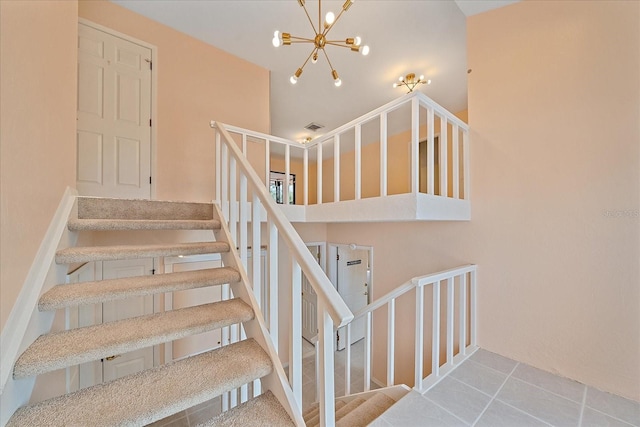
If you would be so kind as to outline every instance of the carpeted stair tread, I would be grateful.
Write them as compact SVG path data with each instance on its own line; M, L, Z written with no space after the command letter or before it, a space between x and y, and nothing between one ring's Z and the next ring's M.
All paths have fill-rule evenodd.
M78 218L85 219L128 219L133 220L137 219L160 220L208 220L213 219L213 205L209 203L179 202L173 201L137 200L85 197L78 197Z
M174 340L253 319L254 314L249 305L237 298L230 300L217 302L91 326L42 335L31 344L16 361L14 368L14 378L19 379L37 375L54 370L111 356L120 354Z
M350 401L344 406L336 411L336 422L348 414L356 408L362 404L365 403L366 400L360 397L358 397Z
M395 403L393 399L383 393L376 393L361 404L339 419L336 423L336 427L364 427L366 426L378 417Z
M216 268L182 272L162 274L87 282L57 285L44 294L39 301L39 311L54 310L79 305L100 303L132 297L152 294L185 290L236 282L240 280L240 275L237 270L230 267Z
M60 250L56 254L56 264L66 264L96 261L128 259L135 259L167 256L190 255L229 252L229 245L225 242L198 242L196 243L162 244L144 245L127 245L105 246L83 247L72 247Z
M314 426L319 425L319 403L316 403L311 407L307 409L303 415L303 419L304 419L307 426ZM347 404L342 400L335 400L335 411L339 410Z
M272 370L271 359L252 338L231 345L122 378L65 395L19 409L8 422L7 427L28 426L138 426L151 423L211 399L221 394L269 374Z
M219 229L221 225L220 221L211 219L212 220L142 220L138 219L134 220L124 219L71 219L68 223L68 229L71 231L83 231L88 230L97 231L138 230L210 230Z
M197 427L290 427L295 425L285 410L271 391L267 392L240 405L220 414L205 422L198 424Z

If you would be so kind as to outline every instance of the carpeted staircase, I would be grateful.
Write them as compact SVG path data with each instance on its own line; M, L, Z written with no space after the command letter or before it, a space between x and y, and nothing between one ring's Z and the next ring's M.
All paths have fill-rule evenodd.
M139 426L151 423L206 401L271 374L275 368L266 348L253 337L226 346L35 404L20 408L9 421L8 426ZM237 296L233 299L43 335L24 351L15 364L14 379L24 378L171 341L235 324L249 325L256 321L250 302ZM71 231L173 230L220 230L222 223L215 217L213 204L83 198L78 198L78 216L67 223ZM243 278L236 269L226 266L220 268L73 284L59 284L44 294L39 301L39 311L56 310L146 295L238 283ZM223 241L195 243L73 247L57 251L56 260L59 265L100 261L217 253L224 254L230 251L230 243ZM253 425L290 426L295 424L272 390L265 387L264 393L208 421L204 425Z
M396 400L382 392L375 392L365 396L356 396L349 400L343 399L337 399L335 403L336 417L336 427L364 427L373 421L394 404ZM303 417L307 427L314 427L319 426L320 420L319 409L319 405L315 404L309 408L304 412Z
M267 426L272 427L302 425L302 414L296 413L295 405L282 368L260 319L255 318L252 296L244 275L233 266L239 265L230 245L230 233L217 217L219 211L213 204L110 199L78 197L76 214L66 225L71 232L111 233L107 241L116 241L123 231L138 233L132 241L146 241L151 234L140 231L181 230L211 230L214 241L201 242L69 247L56 251L55 262L60 265L76 266L91 262L211 254L220 254L225 266L199 270L56 285L41 296L38 303L39 312L53 311L126 299L230 284L234 297L230 299L45 334L36 339L18 358L14 366L13 378L19 380L161 344L233 325L242 324L249 338L189 357L19 408L8 422L7 426L142 426L162 419L244 386L253 391L254 380L262 379L262 393L204 422L200 426ZM397 400L382 392L373 392L336 400L336 426L366 426ZM304 421L308 427L320 425L318 404L305 411Z

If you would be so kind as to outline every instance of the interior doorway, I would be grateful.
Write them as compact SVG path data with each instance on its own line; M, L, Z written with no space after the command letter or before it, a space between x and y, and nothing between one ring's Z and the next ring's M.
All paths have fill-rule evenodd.
M333 244L329 243L329 260L328 276L351 311L355 313L369 304L373 278L372 268L373 260L373 248L369 246L364 246L353 244ZM351 328L350 345L364 338L365 330L364 318L352 321ZM341 350L346 347L346 328L340 328L336 335L336 349Z
M152 65L156 47L85 20L80 20L78 27L78 51L77 150L76 187L81 195L91 196L148 199L152 197L152 182L153 100L154 96L153 83L154 72Z

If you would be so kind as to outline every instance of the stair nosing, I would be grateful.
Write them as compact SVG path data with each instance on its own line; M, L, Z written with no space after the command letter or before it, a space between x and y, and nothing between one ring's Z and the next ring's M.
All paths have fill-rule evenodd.
M191 220L181 219L177 220L139 219L116 219L86 218L70 219L67 226L70 231L101 231L156 230L216 230L221 228L221 224L219 220L213 219L197 219Z
M23 352L14 365L14 379L24 378L82 363L98 360L102 358L128 352L216 329L233 324L252 320L254 316L253 310L239 298L200 305L101 324L42 335L29 347ZM63 345L54 346L60 341L64 341ZM167 325L163 330L160 325ZM190 316L196 317L194 322Z
M237 283L240 279L240 275L237 270L231 267L219 267L217 268L133 277L56 285L40 298L38 307L40 311L47 311L82 305L102 303L137 296L193 289L211 286L217 286L228 283Z
M9 421L7 427L30 425L65 426L74 425L95 425L97 421L103 426L130 425L146 425L203 402L269 374L273 371L273 365L269 357L256 341L250 338L233 344L108 382L87 388L25 407L19 408Z
M68 264L80 262L149 258L164 256L192 255L229 252L230 248L229 243L216 241L216 242L183 243L173 244L133 245L98 246L88 247L72 247L59 250L56 254L56 264Z

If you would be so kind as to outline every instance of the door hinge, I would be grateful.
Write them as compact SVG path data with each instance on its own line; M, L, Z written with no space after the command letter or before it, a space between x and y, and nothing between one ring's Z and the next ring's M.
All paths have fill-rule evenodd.
M149 184L152 184L152 178L150 175L149 180Z
M152 127L152 119L149 119L149 126Z
M338 255L337 253L336 260L338 260L339 262L340 258L339 253Z
M151 59L146 58L145 60L148 64L149 62L150 70L152 70L152 65L153 63Z
M151 272L152 275L155 275L156 269L152 269Z

